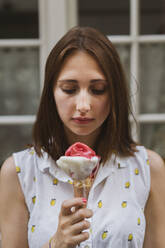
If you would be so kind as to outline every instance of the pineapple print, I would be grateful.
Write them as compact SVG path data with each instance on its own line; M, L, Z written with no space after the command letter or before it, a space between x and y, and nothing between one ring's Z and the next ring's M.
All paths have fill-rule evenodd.
M58 183L58 179L56 178L54 179L53 180L53 185L57 185Z
M35 196L31 198L33 199L32 200L33 204L35 204L36 200L36 196Z
M16 166L16 172L19 173L21 172L21 170L19 166Z
M98 203L98 208L102 208L102 202L101 199Z
M129 188L130 186L130 182L126 182L125 184L125 188Z
M57 199L52 199L50 203L51 206L55 206L56 200Z
M102 240L106 239L107 237L108 231L104 231L102 234Z
M135 175L139 175L139 171L137 167L135 170Z
M31 230L32 234L35 230L35 225L32 225Z
M126 208L127 206L127 201L123 201L121 205L122 205L123 208Z
M138 225L142 224L141 223L141 221L139 217L138 219Z
M132 241L133 237L133 235L131 234L129 234L128 239L128 241Z
M33 154L35 153L33 149L30 149L32 150L28 153L31 155L35 155Z

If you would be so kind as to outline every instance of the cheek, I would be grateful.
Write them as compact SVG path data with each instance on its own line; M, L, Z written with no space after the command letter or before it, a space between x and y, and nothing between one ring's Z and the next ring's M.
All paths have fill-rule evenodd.
M63 103L65 103L63 100L63 99L60 95L58 91L58 90L54 92L54 100L56 104L57 111L61 118L61 115L62 109L65 109Z
M54 93L54 99L56 104L57 110L61 119L65 119L66 116L67 118L67 113L68 115L70 111L71 113L72 105L71 101L68 100L67 97L57 91L57 92Z
M98 102L96 106L96 109L98 114L103 116L103 115L107 116L109 114L110 110L110 103L108 98L104 99L101 100L103 101Z

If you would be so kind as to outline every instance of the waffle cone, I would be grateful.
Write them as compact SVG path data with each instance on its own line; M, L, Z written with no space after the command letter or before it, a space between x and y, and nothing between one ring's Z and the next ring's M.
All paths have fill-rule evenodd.
M82 197L88 199L89 192L93 182L92 178L88 178L90 177L87 178L83 180L74 180L73 182L74 192L74 196L77 197Z

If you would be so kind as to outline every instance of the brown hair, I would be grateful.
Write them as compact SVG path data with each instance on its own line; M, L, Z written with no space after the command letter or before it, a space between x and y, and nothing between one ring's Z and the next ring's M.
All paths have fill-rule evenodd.
M104 74L109 84L109 93L111 110L109 115L103 124L101 133L96 142L95 150L101 157L103 162L106 162L114 150L120 155L125 156L133 155L136 150L136 144L133 140L131 134L131 125L129 119L129 115L131 112L129 101L128 88L126 80L120 60L117 51L107 37L104 36L101 32L89 27L74 27L64 35L60 41L55 46L50 53L47 60L45 71L45 80L39 108L36 121L34 125L33 133L34 147L38 155L42 156L42 150L46 151L54 160L57 160L60 156L64 154L68 146L62 122L58 114L53 94L54 83L55 83L57 79L64 62L65 58L69 56L73 51L79 50L88 52L98 63Z

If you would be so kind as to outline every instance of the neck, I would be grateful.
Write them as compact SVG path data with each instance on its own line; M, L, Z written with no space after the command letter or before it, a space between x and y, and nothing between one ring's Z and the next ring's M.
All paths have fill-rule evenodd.
M99 130L97 130L91 134L89 135L77 135L73 133L69 133L71 132L69 130L65 130L66 135L69 146L70 145L74 144L75 142L79 142L83 143L87 145L91 148L94 149L96 144L96 142L99 132Z

